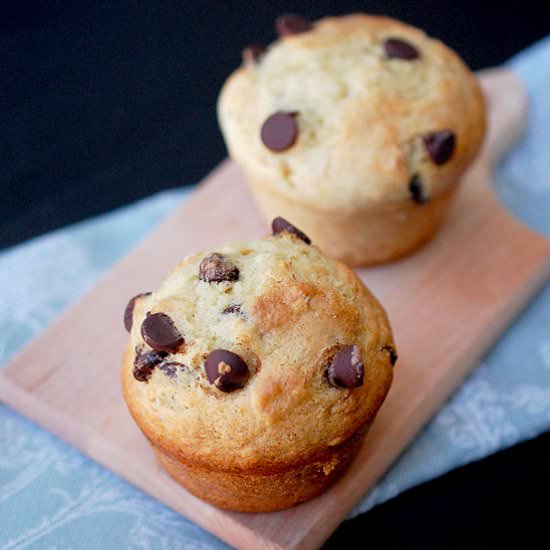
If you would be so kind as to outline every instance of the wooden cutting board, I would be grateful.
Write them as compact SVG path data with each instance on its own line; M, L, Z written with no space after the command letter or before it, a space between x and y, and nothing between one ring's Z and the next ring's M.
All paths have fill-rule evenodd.
M239 170L229 162L223 163L183 205L117 265L79 302L70 308L4 368L0 376L0 397L7 403L141 489L238 548L312 548L321 545L351 509L389 466L550 274L550 241L525 228L501 207L491 189L491 166L519 135L525 118L525 99L520 84L512 74L496 70L481 75L490 103L491 131L485 151L468 176L443 230L428 246L408 259L385 266L358 271L388 310L400 355L396 368L394 384L358 458L341 481L321 497L292 509L272 514L227 513L208 505L188 494L159 469L143 436L134 425L121 398L119 378L120 360L127 336L122 324L122 313L128 298L138 292L157 287L167 271L189 252L215 247L229 240L256 238L269 230L259 217Z

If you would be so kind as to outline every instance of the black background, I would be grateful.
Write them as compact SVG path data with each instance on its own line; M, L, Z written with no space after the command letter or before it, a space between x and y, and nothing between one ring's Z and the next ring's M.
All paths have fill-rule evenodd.
M273 20L280 13L292 11L314 18L360 10L391 15L420 27L454 47L473 69L500 64L513 54L550 32L550 23L543 6L548 2L432 1L377 1L359 2L242 2L161 1L63 2L0 2L0 249L52 229L128 203L163 189L197 182L226 155L215 118L216 97L225 78L240 62L241 48L250 43L267 43L274 39ZM549 489L550 436L544 436L454 472L407 492L355 520L343 524L327 545L337 549L352 538L363 548L380 539L386 548L494 548L518 534L524 540L545 535L548 505L541 507L539 501Z

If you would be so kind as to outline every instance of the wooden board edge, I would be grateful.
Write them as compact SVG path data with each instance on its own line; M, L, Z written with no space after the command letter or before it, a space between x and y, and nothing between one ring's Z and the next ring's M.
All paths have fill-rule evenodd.
M209 512L204 516L210 519L213 515L222 520L220 527L198 517L192 517L168 503L159 495L154 483L144 484L138 472L127 475L129 471L122 471L104 462L105 448L112 455L119 455L119 464L132 464L132 456L114 447L106 440L81 424L73 421L53 408L36 399L2 374L0 368L0 404L3 404L73 448L76 452L80 453L140 491L153 498L165 506L216 536L221 540L241 548L257 548L260 542L263 548L271 550L284 550L284 548L273 541L262 538L259 534L233 515L197 499L169 478L159 465L159 471L167 483L173 486L174 490L186 492L187 496L197 500L199 505ZM65 426L63 434L57 427L61 425Z

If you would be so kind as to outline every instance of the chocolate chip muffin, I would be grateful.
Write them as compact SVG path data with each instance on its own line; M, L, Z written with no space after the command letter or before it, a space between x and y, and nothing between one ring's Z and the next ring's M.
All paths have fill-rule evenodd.
M123 319L130 334L122 371L123 393L131 414L151 444L159 461L174 479L197 496L222 508L253 512L277 510L300 503L321 493L344 472L359 448L391 385L393 365L397 358L389 322L383 308L349 268L324 256L305 234L280 217L273 222L273 235L256 241L232 243L211 252L190 255L174 269L156 292L142 294L130 300Z
M297 16L281 16L275 25L280 38L265 50L258 46L245 49L243 65L230 76L223 88L218 103L218 116L230 155L242 167L259 205L268 220L278 213L297 223L330 256L356 266L393 260L414 250L434 234L444 218L461 177L477 155L485 132L485 103L476 78L454 51L419 30L389 18L356 14L343 17L332 17L311 23Z

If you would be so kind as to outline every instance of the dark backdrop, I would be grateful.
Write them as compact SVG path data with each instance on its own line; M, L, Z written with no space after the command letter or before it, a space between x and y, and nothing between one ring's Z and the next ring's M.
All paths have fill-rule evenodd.
M226 154L215 117L216 97L225 78L240 62L241 48L251 42L270 42L273 38L273 19L283 11L294 10L313 18L358 10L390 14L421 27L450 44L476 69L500 63L550 30L550 25L536 2L452 1L375 1L258 2L151 1L57 1L0 0L0 248L56 227L111 209L164 188L185 185L199 180Z
M159 190L197 182L226 155L215 117L216 97L225 78L240 62L241 47L253 42L270 42L273 38L273 18L282 12L295 11L313 18L359 10L389 14L419 26L456 49L474 69L496 65L549 32L550 24L543 8L549 2L441 1L296 2L112 1L107 2L0 1L0 249L52 229L103 212ZM367 547L381 537L386 548L493 548L518 533L525 539L545 535L547 506L537 504L550 485L547 469L550 447L550 437L546 435L412 490L341 527L328 545L337 549L353 536L358 547Z

